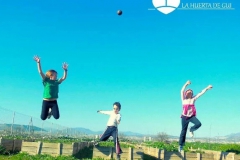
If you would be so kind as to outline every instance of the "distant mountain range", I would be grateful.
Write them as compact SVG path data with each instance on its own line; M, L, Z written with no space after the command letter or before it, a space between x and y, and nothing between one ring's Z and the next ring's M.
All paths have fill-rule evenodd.
M93 135L99 135L103 133L103 131L92 131L92 130L80 127L76 127L78 128L70 128L72 129L79 132L86 134ZM134 132L128 131L124 132L120 132L119 134L122 134L126 136L131 136L142 137L146 135L143 134Z
M0 124L0 130L5 130L9 129L7 130L11 129L12 126L16 131L16 129L20 131L27 131L31 130L38 131L46 131L45 129L41 129L41 128L35 126L27 125L13 124L13 127L12 124Z
M229 139L240 139L240 132L238 133L233 133L229 135L225 136Z
M53 128L54 129L49 128L45 128L43 129L39 127L28 125L13 124L13 127L12 124L0 124L0 130L10 130L12 126L14 130L18 130L19 132L24 131L29 131L29 129L39 132L41 131L45 132L49 132L51 130L52 132L56 132L57 130ZM70 128L67 130L71 131L69 130L74 130L76 132L83 133L81 134L94 135L99 135L103 133L103 131L93 131L89 129L80 127L76 127L78 128ZM121 132L118 134L122 134L126 136L135 136L140 137L145 136L142 134L128 131L126 132Z

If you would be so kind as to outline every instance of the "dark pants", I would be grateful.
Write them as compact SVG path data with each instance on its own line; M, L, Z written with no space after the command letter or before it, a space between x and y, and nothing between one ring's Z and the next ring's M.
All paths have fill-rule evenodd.
M179 143L180 146L184 146L185 142L186 136L187 131L189 122L193 123L195 125L190 128L190 132L196 131L200 126L201 128L201 123L195 116L191 117L188 117L182 116L182 128L180 136Z
M118 131L117 127L113 126L108 126L104 133L101 135L100 140L100 141L104 141L108 140L108 139L111 135L113 138L114 143L116 151L116 154L118 154L122 153L122 150L121 150L118 138Z
M51 107L52 114L55 119L59 119L60 115L59 112L58 103L57 105L57 100L51 101L49 101L43 100L42 105L41 119L43 120L47 120L46 119L48 116L49 110Z

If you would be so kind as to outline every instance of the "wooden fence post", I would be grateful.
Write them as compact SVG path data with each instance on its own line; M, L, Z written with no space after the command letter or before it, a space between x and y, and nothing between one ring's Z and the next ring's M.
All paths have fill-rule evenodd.
M128 160L133 160L133 148L129 147L129 153Z
M160 152L160 156L159 159L164 159L165 154L165 150L164 149L162 150L161 148ZM163 154L162 155L162 153L163 153Z
M42 142L40 141L38 141L37 146L37 154L41 154Z
M73 153L72 152L73 156L75 154L78 152L78 143L74 142L72 143Z
M63 154L61 152L61 145L62 147L61 143L58 143L58 155L59 155Z
M201 153L197 153L197 160L201 160Z

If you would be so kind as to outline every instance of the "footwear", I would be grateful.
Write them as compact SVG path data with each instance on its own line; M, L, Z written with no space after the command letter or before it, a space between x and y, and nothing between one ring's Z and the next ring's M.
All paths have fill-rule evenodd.
M179 153L180 152L183 150L183 146L179 146L178 149Z
M189 134L192 139L194 136L194 135L193 131L189 131Z
M117 160L120 160L120 156L121 155L117 154Z
M48 114L48 117L46 118L50 119L52 115L52 111L50 107Z
M98 142L93 142L95 143L92 145L97 146L100 144Z

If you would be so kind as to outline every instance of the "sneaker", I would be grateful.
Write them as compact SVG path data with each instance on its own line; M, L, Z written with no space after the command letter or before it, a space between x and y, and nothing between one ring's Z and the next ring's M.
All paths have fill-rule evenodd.
M97 146L100 144L97 142L96 142L92 145Z
M183 150L183 146L179 146L178 149L179 153L180 152Z
M120 155L118 153L117 158L117 160L120 160Z
M192 139L194 136L193 130L192 132L190 131L189 130L189 134Z
M48 114L48 117L46 118L50 119L52 115L52 111L50 107Z

